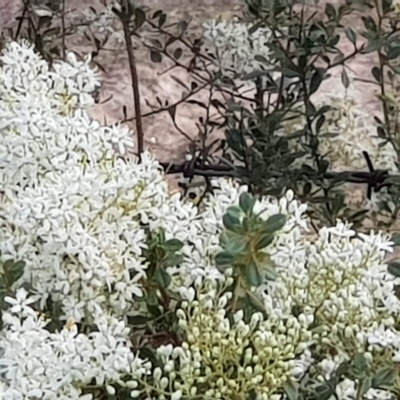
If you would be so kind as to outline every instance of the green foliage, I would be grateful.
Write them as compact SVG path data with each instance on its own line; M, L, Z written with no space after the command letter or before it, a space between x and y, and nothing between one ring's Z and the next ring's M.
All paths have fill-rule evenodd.
M154 289L167 290L171 282L171 278L167 271L167 267L172 267L178 265L183 261L183 257L179 252L185 244L177 239L172 239L166 240L164 231L160 230L157 234L149 233L148 247L145 249L144 254L145 258L149 264L147 272L147 280L149 285L150 285L148 301L151 306L156 306L158 303L156 294Z
M25 262L21 261L17 261L10 259L5 260L7 261L1 261L0 264L0 332L2 327L2 310L6 310L9 305L4 300L5 297L15 294L15 285L23 275L24 273ZM0 254L0 260L2 257L1 252Z
M220 244L223 250L216 255L216 263L223 270L228 267L233 268L235 277L240 280L242 286L248 288L260 286L266 280L275 280L275 274L274 267L266 249L273 241L275 233L284 227L287 218L283 214L279 214L269 217L266 221L261 218L260 213L256 214L252 211L256 202L256 198L247 193L242 193L239 200L239 207L235 206L229 207L223 218L223 222L225 230L220 234Z

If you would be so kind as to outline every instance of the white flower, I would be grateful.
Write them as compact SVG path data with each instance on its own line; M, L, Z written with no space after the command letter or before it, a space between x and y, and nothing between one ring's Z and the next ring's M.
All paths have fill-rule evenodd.
M81 387L88 384L94 379L100 385L115 382L122 377L130 374L138 376L145 372L143 361L133 355L130 348L129 332L122 322L103 314L96 314L98 331L88 335L78 334L76 326L66 328L58 333L51 333L45 329L46 322L32 310L26 319L20 319L5 313L3 317L5 327L0 335L0 347L2 354L0 361L0 374L6 383L1 394L0 398L10 399L17 399L26 396L56 398L60 395L73 399L81 399ZM109 384L106 389L109 393L113 391L113 387Z
M32 309L28 305L36 301L34 298L28 298L28 294L24 288L21 288L17 290L15 299L9 296L4 296L4 301L12 306L8 311L14 314L19 314L20 312L22 316L26 317L30 313L32 313Z
M223 74L234 78L243 76L252 72L264 70L274 65L271 59L271 52L268 43L272 36L271 32L268 28L259 27L254 30L254 23L243 23L236 19L231 22L224 21L214 19L203 24L205 39L215 47L215 51L217 67L221 70ZM270 73L273 78L277 77L277 73ZM264 60L269 64L265 65Z

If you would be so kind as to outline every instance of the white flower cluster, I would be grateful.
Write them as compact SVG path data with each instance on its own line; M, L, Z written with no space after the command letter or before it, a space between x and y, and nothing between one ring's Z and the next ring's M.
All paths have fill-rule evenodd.
M268 44L271 38L272 34L270 30L259 26L256 30L253 23L243 23L236 19L231 22L215 19L203 24L205 39L212 44L215 49L216 62L219 69L224 75L231 77L240 77L240 75L247 74L257 71L264 71L273 67L271 60L271 52ZM275 76L277 72L271 72L271 75Z
M370 115L358 107L356 98L347 93L343 96L337 95L328 95L326 99L321 102L321 107L327 105L333 108L325 114L326 120L319 133L320 145L319 151L329 160L331 170L339 172L345 170L367 170L366 162L362 152L367 151L376 169L383 169L395 172L397 169L396 164L397 156L392 144L386 142L382 139L377 137L376 130L376 124L373 120ZM305 123L305 118L298 118L289 122L285 125L283 134L289 134L304 127ZM299 160L300 164L308 160Z
M4 327L0 332L0 400L20 400L28 398L89 400L124 390L132 397L178 400L182 398L234 399L252 392L257 399L285 399L281 386L291 377L299 379L307 369L318 379L329 377L342 361L348 360L361 350L369 363L380 362L385 355L387 362L400 363L399 301L395 292L399 281L387 273L384 256L392 244L381 234L358 235L344 224L322 229L316 238L307 233L306 206L298 203L290 191L281 199L265 198L255 203L254 210L264 220L278 213L286 214L287 222L266 249L276 267L277 279L249 293L260 301L267 315L233 309L239 293L231 287L235 276L230 269L223 275L215 266L214 257L221 249L218 236L223 230L222 218L229 206L238 204L240 194L248 189L224 180L214 182L220 186L200 209L170 193L160 167L147 152L143 154L141 163L129 159L129 150L133 145L132 132L119 126L105 127L90 119L82 106L91 104L90 93L98 84L97 75L88 67L89 59L80 62L70 53L67 63L57 63L51 71L27 43L10 42L0 58L0 183L0 250L4 258L26 261L24 274L14 286L15 295L4 298L9 307L3 314ZM183 242L183 262L167 269L172 279L169 289L178 300L178 309L170 308L176 318L174 328L180 341L157 347L155 364L136 355L130 339L137 333L130 330L128 316L146 311L140 298L146 295L149 264L144 255L148 245L148 233L164 231L166 240L174 238ZM47 308L48 298L62 307L57 319L66 322L61 332L49 327L42 313L52 313ZM353 381L344 381L337 388L339 398L355 398L357 388ZM368 398L385 398L389 393L371 390L367 394ZM23 282L28 289L17 289Z
M0 336L0 399L8 400L39 399L91 400L94 396L90 393L85 394L83 389L91 384L105 388L110 395L116 392L112 384L123 378L146 374L152 365L134 356L129 346L130 329L121 321L100 312L96 314L96 330L87 335L79 332L77 326L72 322L68 322L60 332L52 333L46 328L49 322L32 310L29 305L32 301L24 290L20 288L15 299L5 297L13 307L3 314L4 328ZM124 384L135 388L135 380Z
M214 280L198 278L191 298L183 302L181 308L177 310L178 325L185 340L180 346L161 346L157 351L165 366L158 374L157 385L164 389L168 386L184 397L193 397L200 392L205 383L209 389L203 395L205 399L233 398L237 394L254 392L258 399L270 399L291 375L296 355L304 352L312 333L308 330L309 320L303 314L296 318L292 316L285 320L272 316L265 320L262 314L257 312L252 315L250 322L245 322L243 310L236 312L231 320L227 314L227 305L234 295L229 291L222 291L233 284L233 278L228 278L220 286Z
M386 252L392 252L392 244L385 235L372 233L368 235L357 233L348 224L338 223L336 227L320 229L317 239L298 235L295 241L290 243L291 252L285 244L277 246L272 257L277 265L278 279L268 286L268 294L264 295L270 311L279 312L283 316L292 314L294 309L302 312L308 318L313 318L314 330L313 339L318 345L314 351L325 356L319 363L306 351L293 370L294 376L302 376L311 365L310 373L316 373L320 380L330 379L341 363L351 360L357 353L362 353L369 363L376 362L386 350L387 362L399 363L400 359L400 333L398 329L400 302L396 292L396 286L400 284L400 279L389 274L384 260ZM338 398L354 398L357 389L352 381L346 380L337 387ZM383 392L378 395L376 389L368 392L369 398L380 399L390 398L390 394ZM345 388L347 392L346 396L340 397L341 391Z

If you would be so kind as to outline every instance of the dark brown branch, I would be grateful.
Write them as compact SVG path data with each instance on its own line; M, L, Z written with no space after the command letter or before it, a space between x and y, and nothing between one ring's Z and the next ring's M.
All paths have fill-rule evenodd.
M134 100L134 104L136 120L136 124L138 151L139 160L144 150L144 136L142 122L142 118L140 100L139 82L133 49L130 29L129 24L131 15L132 17L131 6L128 0L124 0L123 9L122 13L118 13L119 16L123 25L124 34L128 56L130 71L132 82L132 88Z

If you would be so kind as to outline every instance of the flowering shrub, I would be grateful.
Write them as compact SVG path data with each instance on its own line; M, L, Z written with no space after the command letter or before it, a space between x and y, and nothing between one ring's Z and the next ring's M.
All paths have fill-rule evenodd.
M248 194L246 187L227 180L217 180L215 192L199 208L175 195L171 196L158 163L146 152L141 163L129 156L133 143L130 131L119 126L107 127L89 119L83 107L93 102L90 94L99 84L96 72L89 68L89 57L81 62L71 52L66 62L58 62L50 69L27 42L9 42L1 56L0 84L0 172L2 186L0 215L2 264L0 270L0 303L3 324L0 334L0 399L100 399L105 398L186 399L389 399L399 395L400 381L395 372L400 359L398 264L391 264L389 272L383 258L393 245L383 234L360 235L339 221L335 227L321 229L316 236L309 233L305 205L297 202L290 190L280 200L270 197L256 198Z
M325 115L326 119L320 132L321 142L319 150L322 156L330 162L330 169L334 171L346 170L364 170L366 166L362 151L368 151L375 167L396 172L397 155L391 144L375 136L375 124L372 118L358 107L356 100L344 87L340 94L327 93L321 105L332 107ZM254 73L263 76L262 71L271 71L267 74L275 80L283 75L276 71L276 60L273 59L272 40L273 31L267 27L259 26L254 23L244 23L237 19L232 22L220 20L212 20L204 24L204 38L213 48L217 64L222 74L238 78ZM305 110L303 110L303 114L297 118L289 120L279 132L279 134L289 135L294 132L300 131L306 123ZM299 166L304 163L312 164L312 159L303 157L296 160L295 166ZM296 150L301 150L301 145L296 142Z
M231 22L214 19L204 24L204 36L208 43L212 44L215 50L216 62L220 71L223 75L235 78L258 71L265 70L269 63L270 69L273 64L270 60L271 55L271 51L268 45L272 34L271 30L267 28L259 27L254 23L244 23L236 19Z
M352 27L344 17L362 9L351 2L344 4L324 3L325 13L310 8L297 2L246 0L246 8L243 14L231 23L217 19L204 24L204 40L209 45L206 71L217 71L230 78L223 81L222 87L215 85L224 97L227 86L235 96L227 104L226 118L222 124L227 134L224 158L236 166L236 171L252 189L264 194L283 193L288 187L311 204L309 214L317 224L333 224L337 217L349 219L359 226L365 223L378 227L395 227L399 209L400 194L396 185L372 183L376 188L371 194L371 185L354 208L354 200L348 194L344 182L359 182L356 171L375 168L397 173L399 166L399 87L398 82L400 41L398 31L398 2L390 0L381 3L373 1L363 2L362 20L363 28ZM367 115L355 99L359 80L376 86L381 109L375 116ZM371 65L370 77L351 79L347 74L347 62L356 56L361 57L368 53L375 53L378 60ZM342 66L341 79L343 85L338 85L333 80L320 91L321 83L330 76L330 70ZM220 110L218 101L213 99L213 106ZM349 174L337 174L345 169ZM342 45L346 41L346 55ZM364 38L361 44L358 35Z

